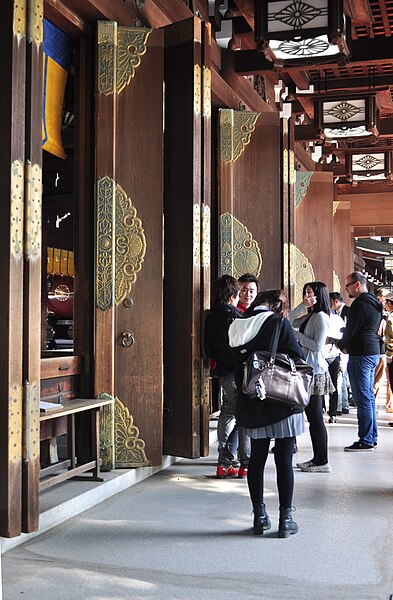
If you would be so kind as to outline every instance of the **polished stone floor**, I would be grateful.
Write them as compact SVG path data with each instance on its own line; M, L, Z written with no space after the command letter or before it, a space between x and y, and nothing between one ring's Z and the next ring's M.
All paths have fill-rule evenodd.
M272 530L262 537L251 535L252 516L246 481L237 479L218 480L214 477L216 450L213 446L209 457L196 460L182 460L43 534L7 552L2 556L3 600L54 600L65 595L72 600L140 600L239 600L247 599L280 600L388 600L393 598L393 533L391 529L393 506L393 428L387 426L393 415L386 415L382 403L379 407L380 438L378 448L367 453L345 453L342 448L357 439L356 412L340 417L338 424L328 425L331 474L296 472L294 504L300 533L287 539L277 538L277 500L273 455L269 456L266 474L266 505L272 520ZM298 440L299 450L295 461L310 459L310 438L307 430Z

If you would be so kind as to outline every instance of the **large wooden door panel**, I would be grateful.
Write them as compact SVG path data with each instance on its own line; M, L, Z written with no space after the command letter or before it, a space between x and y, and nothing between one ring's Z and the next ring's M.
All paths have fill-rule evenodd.
M124 260L122 267L127 272L134 272L128 286L127 277L123 279L122 293L125 299L116 306L115 339L115 394L129 410L144 442L147 459L154 466L162 463L162 404L163 384L162 379L163 347L163 274L162 270L163 232L163 31L154 31L148 36L146 53L142 57L134 77L118 96L116 151L116 180L131 201L134 211L134 225L127 235L130 251L129 258ZM123 345L122 333L129 331L132 335L133 345ZM131 217L124 217L125 232L130 223Z

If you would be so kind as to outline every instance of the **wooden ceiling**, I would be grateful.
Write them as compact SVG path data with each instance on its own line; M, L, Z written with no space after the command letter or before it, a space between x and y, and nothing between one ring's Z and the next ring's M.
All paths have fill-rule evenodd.
M234 34L232 47L236 71L240 74L264 74L272 83L284 82L290 93L289 97L292 104L292 112L298 115L304 114L303 127L296 128L297 139L304 142L318 139L318 134L313 127L313 99L327 94L336 98L353 93L361 93L374 94L381 119L378 138L348 143L343 140L339 142L339 147L343 152L364 145L391 148L393 137L393 0L344 0L344 12L351 20L351 53L343 64L316 64L300 67L282 68L269 62L263 54L257 51L254 39L254 0L230 0L225 18L232 18ZM306 93L310 86L314 86L315 96Z

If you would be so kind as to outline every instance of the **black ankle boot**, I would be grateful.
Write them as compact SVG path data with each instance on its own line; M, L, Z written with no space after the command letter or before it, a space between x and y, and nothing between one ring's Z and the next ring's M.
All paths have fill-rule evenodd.
M288 508L281 508L280 506L279 524L278 537L285 538L298 532L298 525L293 521L292 516L292 507Z
M255 504L254 502L253 507L254 516L253 527L253 535L262 535L264 531L268 531L271 527L271 523L269 518L266 512L265 503Z

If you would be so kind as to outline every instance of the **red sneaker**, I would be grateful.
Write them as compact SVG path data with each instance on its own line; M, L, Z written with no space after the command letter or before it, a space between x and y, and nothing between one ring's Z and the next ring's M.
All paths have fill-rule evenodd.
M243 478L247 477L248 470L247 467L240 467L238 473L238 478Z
M217 467L216 476L217 478L222 479L228 477L234 477L238 476L238 469L233 467L234 466L229 466L227 469L224 465L220 465Z
M239 469L236 468L232 466L229 466L226 472L226 476L229 477L234 477L238 476Z
M226 478L227 469L224 466L220 465L217 467L216 476L216 477L221 479Z

